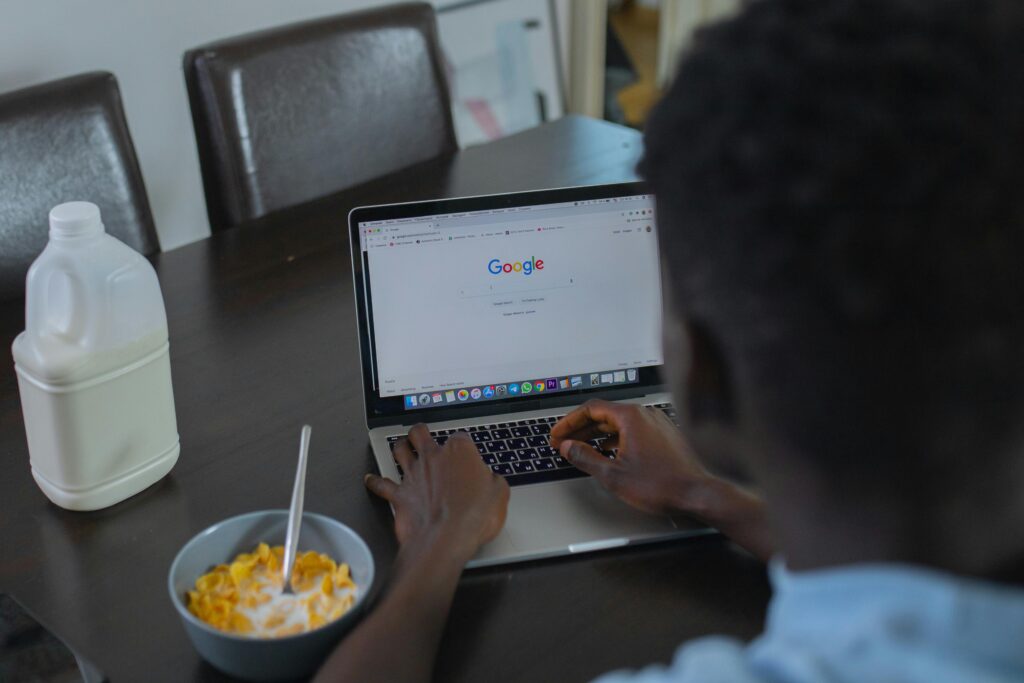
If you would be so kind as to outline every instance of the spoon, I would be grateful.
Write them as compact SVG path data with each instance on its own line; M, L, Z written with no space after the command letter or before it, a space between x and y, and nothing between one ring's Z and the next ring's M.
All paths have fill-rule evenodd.
M291 502L289 512L283 562L283 594L293 594L290 579L295 560L302 517L304 497L304 488L311 429L310 425L303 425L301 432L299 457Z

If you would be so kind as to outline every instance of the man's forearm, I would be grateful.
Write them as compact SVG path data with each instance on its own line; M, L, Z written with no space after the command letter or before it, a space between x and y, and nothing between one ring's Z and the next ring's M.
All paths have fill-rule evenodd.
M462 569L469 558L464 549L440 534L433 538L410 542L399 551L392 581L380 603L341 643L324 664L314 680L318 683L345 681L386 681L390 683L425 682L430 680L438 643Z
M764 503L760 498L740 486L719 478L714 478L701 485L700 491L688 493L686 500L680 506L683 511L716 528L733 541L763 561L767 561L774 553L775 547L770 535Z

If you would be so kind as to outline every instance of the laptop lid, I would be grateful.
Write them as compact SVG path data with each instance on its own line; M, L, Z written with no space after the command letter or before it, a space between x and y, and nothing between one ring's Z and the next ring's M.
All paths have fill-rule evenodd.
M652 196L642 183L624 183L356 208L348 215L367 427L440 421L579 403L596 394L609 399L634 397L662 390L658 372L662 363L660 262Z

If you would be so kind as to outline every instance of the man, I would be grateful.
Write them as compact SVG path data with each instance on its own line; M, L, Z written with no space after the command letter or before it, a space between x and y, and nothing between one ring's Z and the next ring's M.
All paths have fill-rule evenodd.
M629 503L647 511L685 511L711 523L761 557L772 556L773 597L765 633L748 646L728 639L703 639L682 647L670 667L609 676L603 681L924 683L1024 681L1024 233L1024 4L1016 0L755 0L736 18L700 33L648 128L642 172L655 190L666 273L666 368L685 414L693 358L714 382L716 412L683 427L693 446L652 411L595 401L572 413L552 430L552 441L568 459ZM509 490L481 464L468 439L453 439L439 450L421 425L409 433L419 459L404 444L395 452L407 476L401 485L368 475L367 487L393 504L400 547L393 585L373 613L344 641L319 674L323 680L425 681L430 675L435 648L462 566L502 525ZM764 501L705 471L693 454L718 449L708 435L721 434L754 475ZM621 456L608 461L582 443L593 431L616 433Z

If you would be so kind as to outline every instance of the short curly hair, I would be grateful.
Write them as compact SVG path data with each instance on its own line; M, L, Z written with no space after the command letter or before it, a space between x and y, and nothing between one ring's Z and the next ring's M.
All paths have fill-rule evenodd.
M684 56L669 92L651 115L640 170L655 192L667 275L679 313L708 331L728 360L743 410L759 421L778 445L810 458L829 472L867 480L933 471L938 479L978 453L989 459L1020 444L1024 415L1024 3L1017 0L752 0L738 16L701 30Z

